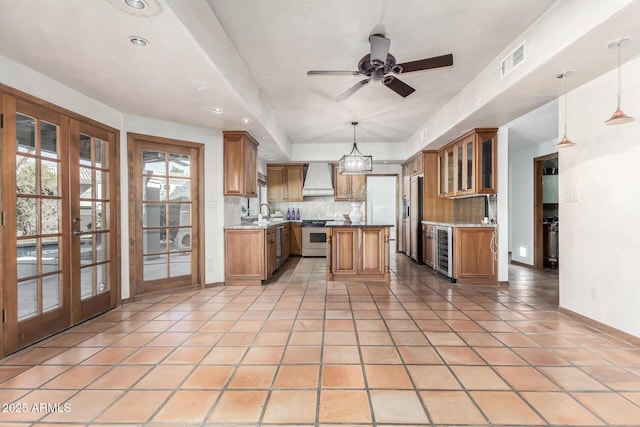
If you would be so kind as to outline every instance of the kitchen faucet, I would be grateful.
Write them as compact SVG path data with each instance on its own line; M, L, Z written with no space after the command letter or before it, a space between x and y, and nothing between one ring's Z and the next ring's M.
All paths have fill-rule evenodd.
M269 219L270 217L270 206L266 203L262 203L259 208L259 213L262 214L262 207L264 206L268 207L266 208L268 209L266 218Z

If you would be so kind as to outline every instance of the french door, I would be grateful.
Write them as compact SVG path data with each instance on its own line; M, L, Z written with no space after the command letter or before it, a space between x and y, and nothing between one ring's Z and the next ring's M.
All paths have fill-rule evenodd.
M132 296L178 288L201 285L203 276L201 254L201 204L202 194L201 163L203 145L187 142L130 133L128 139L130 182L130 247Z
M1 354L7 354L115 306L117 301L116 231L117 225L113 195L117 184L117 140L114 132L88 125L51 108L7 94L2 94L2 158L0 162L2 173L2 225L1 229L3 330Z

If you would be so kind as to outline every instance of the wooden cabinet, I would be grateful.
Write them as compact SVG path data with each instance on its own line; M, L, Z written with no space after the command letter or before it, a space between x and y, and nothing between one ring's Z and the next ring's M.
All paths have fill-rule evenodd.
M456 174L455 181L456 183L454 193L456 195L474 194L476 189L475 180L475 135L473 134L461 138L454 148L456 166L455 164Z
M439 184L439 197L452 197L479 194L494 194L497 190L497 129L476 129L466 134L444 147L439 154L438 170Z
M389 227L327 227L327 280L376 281L390 281L389 258L389 237L390 231Z
M441 196L439 186L442 181L438 174L438 165L441 160L440 155L444 155L444 152L439 153L433 150L423 151L423 165L424 169L423 192L423 206L422 219L426 221L447 222L452 222L454 219L454 200Z
M286 201L303 201L302 193L304 176L304 164L299 164L271 164L267 165L267 198L269 202Z
M224 196L230 196L257 197L257 152L258 142L248 133L244 131L223 131L224 141L223 145L224 173Z
M230 285L259 285L271 275L272 269L271 260L269 257L269 252L272 248L268 244L268 229L231 229L225 231L225 284ZM273 262L275 262L275 240L274 238L273 251Z
M332 274L356 275L359 269L358 264L358 254L359 250L358 233L358 228L335 228L332 234Z
M289 224L289 255L295 255L302 256L302 228L301 223L293 222Z
M454 276L459 284L464 284L493 285L497 284L497 263L494 256L496 227L454 227Z
M422 243L423 247L422 258L422 262L432 268L435 268L436 248L436 226L432 225L424 224L422 226Z
M481 194L495 194L497 191L497 130L487 130L476 132L476 171L476 193Z
M424 173L423 172L423 160L422 151L416 155L412 157L403 164L403 176L410 176Z
M454 195L455 183L455 161L454 157L455 153L455 147L449 146L442 150L439 156L438 172L439 180L438 186L439 188L439 197L449 197Z
M343 175L339 173L339 167L337 163L333 167L334 175L334 201L349 201L349 194L357 194L362 191L362 188L366 186L366 175Z

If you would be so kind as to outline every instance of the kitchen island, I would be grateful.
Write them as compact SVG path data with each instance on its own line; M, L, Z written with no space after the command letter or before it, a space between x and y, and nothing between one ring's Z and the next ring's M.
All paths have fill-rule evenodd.
M392 225L365 221L354 223L346 221L330 221L325 224L327 238L326 245L327 261L326 280L331 281L390 281L389 256L389 238Z

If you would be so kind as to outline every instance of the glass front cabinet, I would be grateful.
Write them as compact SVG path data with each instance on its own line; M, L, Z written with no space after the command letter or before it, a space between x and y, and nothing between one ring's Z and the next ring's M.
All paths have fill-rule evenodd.
M497 129L492 128L488 129L475 129L471 131L442 148L439 154L439 197L455 197L479 194L494 194L497 190L496 164L497 144Z

